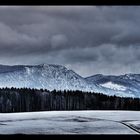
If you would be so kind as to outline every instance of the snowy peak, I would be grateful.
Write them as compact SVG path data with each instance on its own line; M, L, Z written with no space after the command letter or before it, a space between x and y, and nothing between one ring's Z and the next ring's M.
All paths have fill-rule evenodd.
M39 64L41 65L36 65L32 67L39 67L46 68L59 69L65 69L66 71L67 68L61 65L51 64Z
M16 87L20 88L23 87L32 88L36 88L40 89L41 88L45 88L49 90L55 90L53 89L60 90L84 90L89 91L89 86L87 82L84 78L77 74L73 71L68 69L65 67L60 65L48 64L40 64L42 65L37 65L33 66L29 65L19 66L4 66L1 68L0 69L1 70L0 75L0 87Z

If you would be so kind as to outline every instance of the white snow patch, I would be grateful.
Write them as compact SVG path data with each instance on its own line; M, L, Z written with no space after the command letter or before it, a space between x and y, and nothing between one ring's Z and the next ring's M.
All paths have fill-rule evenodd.
M30 75L31 73L31 69L29 67L25 67L27 74Z
M109 88L114 90L118 90L125 91L126 89L127 88L121 85L110 82L106 82L108 83L100 84L100 85L104 87Z

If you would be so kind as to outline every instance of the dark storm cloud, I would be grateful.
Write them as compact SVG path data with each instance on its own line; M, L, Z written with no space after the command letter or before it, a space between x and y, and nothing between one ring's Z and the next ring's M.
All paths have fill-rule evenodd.
M97 73L110 74L119 74L132 72L139 73L140 43L140 7L136 6L111 6L113 7L105 6L22 6L1 6L0 9L0 63L7 64L29 64L50 63L61 64L73 69L80 74L85 75L89 75Z

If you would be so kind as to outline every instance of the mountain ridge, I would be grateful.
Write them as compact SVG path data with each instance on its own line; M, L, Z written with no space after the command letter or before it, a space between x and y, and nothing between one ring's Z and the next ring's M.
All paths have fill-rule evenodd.
M49 90L79 90L91 92L96 92L105 94L110 95L133 97L139 97L140 99L140 74L135 74L129 73L131 74L117 75L119 76L113 75L108 75L98 74L90 76L85 78L78 74L72 70L65 67L65 66L53 64L42 64L38 65L15 65L11 66L7 65L0 65L0 87L16 87L20 88L24 87L31 88L45 88Z

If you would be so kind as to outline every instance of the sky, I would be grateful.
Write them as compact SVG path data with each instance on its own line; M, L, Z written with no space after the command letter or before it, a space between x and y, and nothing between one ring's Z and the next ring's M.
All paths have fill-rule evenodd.
M84 77L89 76L96 74L115 75L119 75L129 73L140 73L140 6L0 6L0 64L9 65L27 64L31 65L44 64L56 64L63 65L79 74Z

